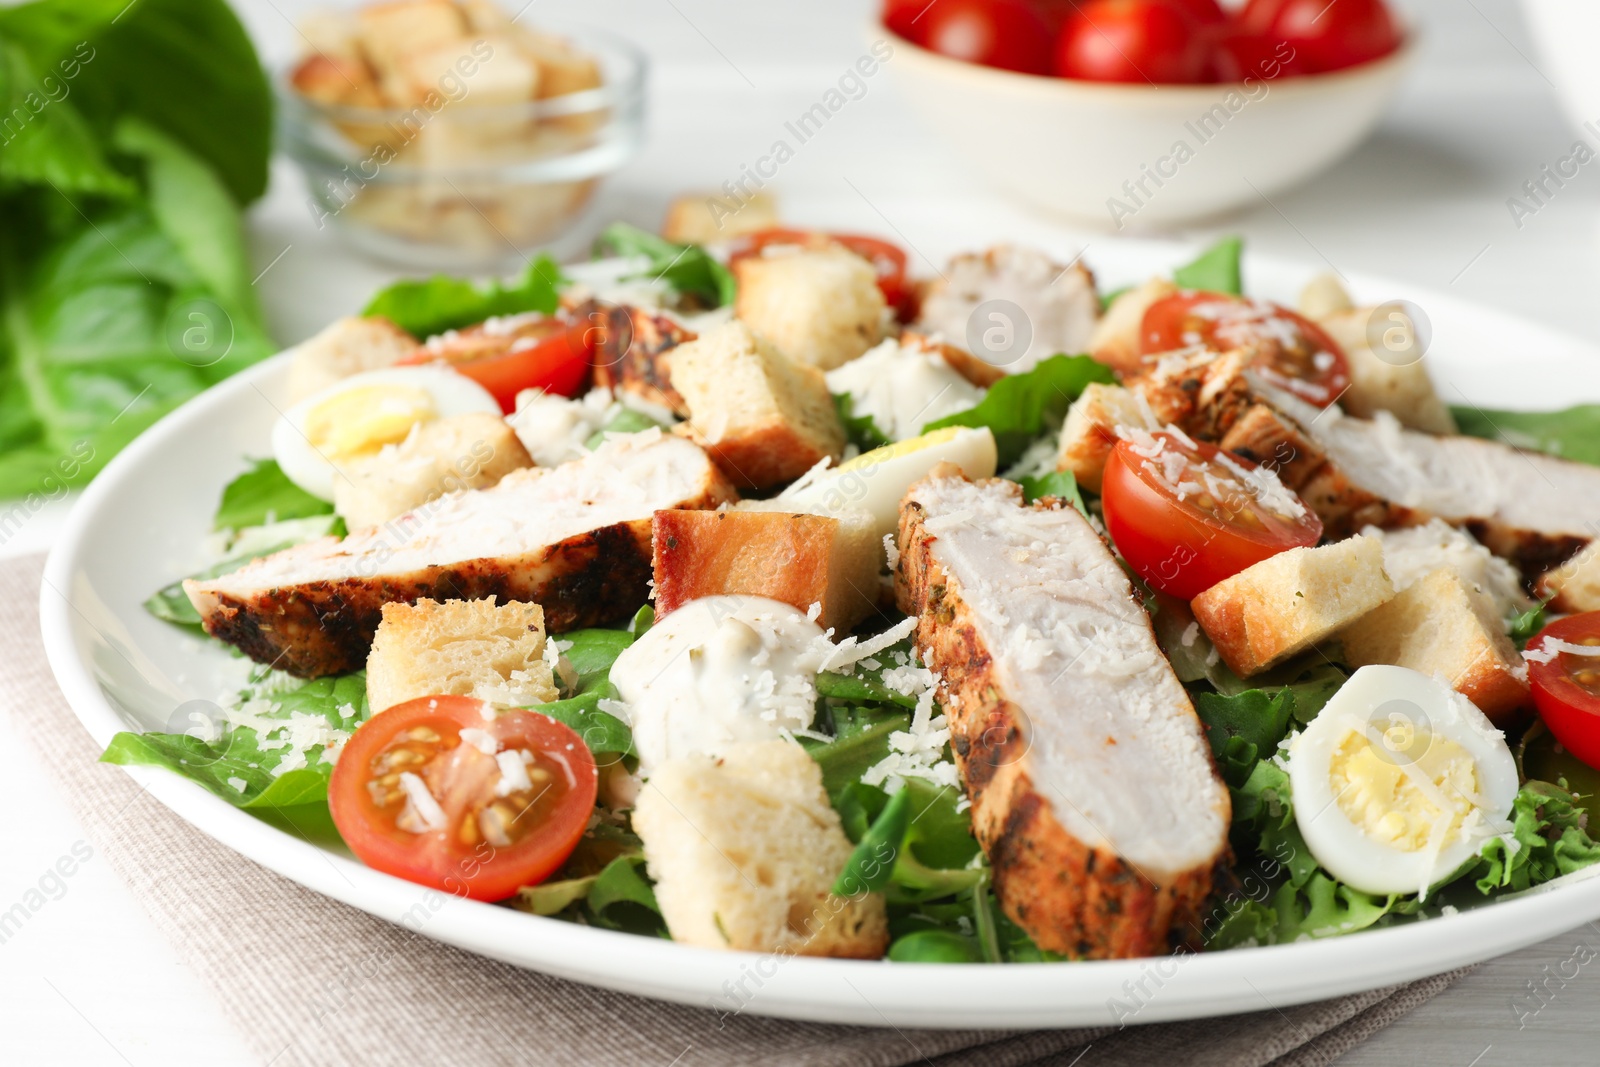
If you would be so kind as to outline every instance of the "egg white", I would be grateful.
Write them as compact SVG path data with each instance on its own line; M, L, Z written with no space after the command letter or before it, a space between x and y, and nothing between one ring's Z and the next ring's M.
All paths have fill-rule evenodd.
M347 391L373 385L401 385L414 387L427 392L432 400L436 419L478 412L501 414L500 406L491 394L476 382L450 369L431 366L409 366L380 369L350 376L304 399L287 410L275 423L271 436L272 454L290 481L307 492L324 500L332 501L338 472L336 463L313 446L306 435L305 426L310 413L327 400Z
M1489 838L1508 829L1507 819L1520 785L1515 761L1502 735L1475 705L1440 681L1401 666L1372 665L1357 670L1290 746L1288 764L1297 827L1317 862L1338 879L1360 891L1376 894L1424 893L1472 859ZM1352 731L1383 717L1382 710L1398 700L1417 710L1432 734L1457 743L1476 764L1480 820L1434 854L1425 848L1414 851L1399 850L1368 835L1339 805L1329 776L1335 753Z

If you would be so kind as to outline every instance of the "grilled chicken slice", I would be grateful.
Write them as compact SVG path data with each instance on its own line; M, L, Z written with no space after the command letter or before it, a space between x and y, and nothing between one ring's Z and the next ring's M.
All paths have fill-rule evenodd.
M549 633L622 619L645 602L652 571L651 520L663 508L712 508L738 495L700 448L675 436L654 431L611 440L589 456L555 467L515 471L492 488L447 494L381 526L356 531L344 539L324 538L262 558L225 577L185 581L185 590L209 633L238 647L252 658L304 678L343 673L363 666L386 602L498 599L542 604Z
M579 308L579 315L599 330L594 363L595 385L628 392L668 409L681 418L688 417L687 404L670 383L669 352L680 344L695 339L696 334L666 315L635 307L603 304L598 301L590 301Z
M1023 506L1019 486L999 479L971 483L954 467L942 466L909 490L901 509L896 589L901 608L918 619L916 643L925 663L941 678L940 701L951 721L952 743L971 803L974 832L992 862L997 896L1008 915L1045 949L1085 958L1124 958L1158 953L1200 940L1200 910L1211 889L1213 867L1226 856L1231 807L1190 700L1163 654L1126 577L1089 523L1071 507Z
M1038 249L1001 245L980 254L970 253L953 257L941 279L935 281L924 297L918 329L958 346L978 348L968 340L971 325L980 333L996 329L1017 331L1010 336L1020 338L1023 330L1032 331L1026 351L1002 353L974 351L974 355L990 360L1007 373L1022 373L1053 354L1086 352L1099 315L1099 301L1092 273L1079 262L1062 265ZM970 321L978 307L991 301L1007 301L1021 310L1023 321Z

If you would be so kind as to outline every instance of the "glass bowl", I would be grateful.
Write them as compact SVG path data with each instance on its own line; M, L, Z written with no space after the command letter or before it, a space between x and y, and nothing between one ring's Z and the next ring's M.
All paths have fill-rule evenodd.
M599 63L601 86L522 104L472 104L469 79L445 70L438 89L412 108L333 105L313 101L293 88L286 71L277 79L279 144L304 170L310 192L307 207L319 230L330 228L362 252L408 267L449 271L491 271L521 264L531 251L557 241L580 221L602 179L624 165L641 146L644 131L647 60L635 46L605 31L556 26L553 30Z

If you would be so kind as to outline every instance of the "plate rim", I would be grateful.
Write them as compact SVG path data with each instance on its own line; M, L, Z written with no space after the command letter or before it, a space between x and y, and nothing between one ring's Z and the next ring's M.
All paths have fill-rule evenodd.
M707 949L540 917L440 893L379 872L276 829L187 780L156 768L128 767L123 770L173 813L226 847L309 889L436 940L542 973L694 1006L828 1023L935 1028L1010 1028L1137 1024L1283 1007L1421 978L1522 947L1600 917L1600 865L1534 892L1435 919L1322 940L1208 953L1049 965L925 964L802 958ZM70 589L84 562L85 540L107 496L142 469L143 458L240 393L285 372L293 347L205 391L166 415L109 462L76 502L47 560L40 590L40 623L48 662L74 714L98 745L128 726L79 653ZM1600 355L1600 347L1496 308L1475 307L1453 296L1372 276L1350 276L1357 291L1399 293L1436 307L1458 305L1559 345ZM1304 271L1303 261L1247 253L1251 275ZM757 993L729 1008L729 988L753 977ZM1152 259L1177 243L1142 242ZM1155 995L1143 1000L1128 991L1146 988L1154 977ZM1270 974L1271 999L1251 981ZM413 926L406 921L420 906L427 913Z

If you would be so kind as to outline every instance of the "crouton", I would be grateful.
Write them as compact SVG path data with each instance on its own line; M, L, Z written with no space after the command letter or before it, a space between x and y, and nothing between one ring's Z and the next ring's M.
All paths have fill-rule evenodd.
M532 466L534 462L512 428L498 416L478 411L418 425L403 442L383 448L377 454L344 462L334 486L334 508L352 530L383 524L444 494L465 489L482 489L496 484L510 471Z
M676 510L655 512L653 527L654 579L657 613L664 615L693 600L719 594L757 595L785 602L804 612L819 607L818 625L842 635L868 615L876 605L880 585L878 574L882 550L871 515L864 512L845 512L843 518L748 507L735 510L704 511Z
M1346 660L1353 667L1382 664L1406 667L1431 676L1440 676L1498 725L1506 725L1530 700L1525 663L1504 631L1501 618L1487 595L1470 589L1455 572L1441 567L1421 579L1341 631Z
M830 892L853 849L824 790L819 766L797 745L781 740L736 744L720 760L698 755L671 760L655 770L638 797L632 824L642 840L658 904L674 941L708 948L876 960L886 949L888 934L884 901L877 893L838 897Z
M1399 303L1372 308L1349 308L1318 319L1318 323L1344 351L1350 368L1351 385L1338 401L1345 412L1370 419L1379 411L1388 411L1409 428L1433 434L1454 434L1458 432L1453 416L1438 395L1428 374L1413 324Z
M1600 610L1600 540L1595 540L1562 564L1547 571L1537 579L1535 590L1541 599L1547 599L1551 609L1564 613L1575 613Z
M592 56L580 51L570 41L555 35L525 29L515 39L525 56L537 64L539 73L537 97L543 99L599 88L603 82L598 62ZM592 122L594 116L583 116ZM580 116L568 116L575 119Z
M404 105L424 103L431 94L475 107L524 103L534 99L541 85L541 71L533 61L518 51L509 37L495 35L476 40L464 38L439 40L403 54L397 65L400 81L392 87L403 96L395 102ZM450 115L469 129L510 133L523 125L520 119L509 121L500 118L488 125L481 121L466 122L466 116Z
M1192 601L1194 615L1229 667L1241 677L1249 677L1326 639L1394 597L1396 592L1382 565L1383 547L1376 539L1360 536L1315 548L1299 548L1279 553L1211 587Z
M1298 300L1298 311L1307 318L1318 320L1352 308L1353 304L1337 275L1325 272L1315 277L1303 287Z
M1178 292L1178 287L1168 279L1156 277L1137 287L1126 290L1115 298L1098 321L1090 339L1090 352L1096 360L1111 367L1120 375L1134 375L1143 371L1140 334L1145 313L1154 303Z
M1071 472L1082 487L1100 493L1105 466L1117 441L1117 427L1122 425L1154 430L1160 426L1151 408L1141 395L1123 387L1095 383L1088 385L1069 409L1062 429L1056 469Z
M307 98L320 104L343 107L380 107L383 103L382 93L374 73L362 57L316 53L306 57L291 73L290 82L295 90Z
M777 250L739 260L734 267L738 283L736 316L770 341L789 359L828 371L861 355L882 340L885 332L885 302L876 282L876 272L867 260L839 246L828 246L787 251Z
M401 74L400 65L407 54L436 46L441 42L456 40L468 34L468 26L461 10L450 0L391 0L362 8L358 14L365 50L386 80Z
M731 322L674 349L671 356L672 383L687 405L690 421L673 429L703 447L730 480L740 487L768 487L797 478L826 456L838 460L847 441L822 373L814 367L794 363L741 322Z
M776 227L779 223L776 199L768 193L758 192L741 200L724 197L720 191L682 195L670 203L662 228L662 236L668 240L681 243L708 244Z
M299 401L349 376L362 372L391 366L421 348L418 340L385 318L375 316L340 319L295 348L289 373L289 388L292 401Z
M497 606L494 596L479 600L452 600L441 603L424 598L413 604L394 602L383 605L381 619L367 661L367 694L373 713L421 696L462 695L514 707L551 702L559 698L551 667L547 662L543 609L537 604L511 601Z

